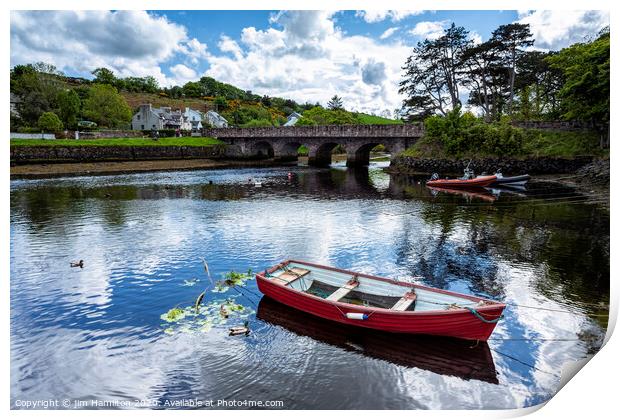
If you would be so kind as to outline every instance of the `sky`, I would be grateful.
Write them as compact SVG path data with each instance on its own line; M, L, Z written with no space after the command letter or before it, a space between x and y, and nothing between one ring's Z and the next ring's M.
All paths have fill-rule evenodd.
M108 67L118 76L154 76L162 86L181 85L206 75L257 94L290 98L299 102L326 103L333 94L340 95L346 109L390 116L404 99L398 93L398 84L402 77L402 66L418 41L439 36L452 22L466 28L474 42L486 41L496 27L513 22L529 23L535 40L534 49L557 50L596 35L600 29L609 25L609 11L445 11L368 10L364 11L124 11L11 11L10 66L41 61L53 64L67 75L92 78L90 73L97 67Z

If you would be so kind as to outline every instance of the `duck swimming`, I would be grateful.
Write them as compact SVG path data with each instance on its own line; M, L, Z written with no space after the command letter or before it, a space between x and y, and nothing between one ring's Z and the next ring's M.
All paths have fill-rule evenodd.
M243 326L239 326L233 327L229 329L229 335L233 336L245 334L246 336L249 335L250 331L249 326L249 322L245 321Z
M76 267L83 268L83 260L79 260L78 262L72 262L71 261L70 266L75 268Z

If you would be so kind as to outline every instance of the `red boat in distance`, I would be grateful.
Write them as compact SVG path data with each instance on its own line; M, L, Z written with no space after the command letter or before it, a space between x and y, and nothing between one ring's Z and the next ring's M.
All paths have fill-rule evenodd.
M474 340L486 341L501 318L506 304L497 301L431 287L407 281L389 279L296 260L288 260L255 275L259 290L265 295L283 304L322 318L345 324L390 332L446 336Z
M465 178L447 179L432 179L426 182L426 186L441 187L450 187L454 188L465 187L484 187L489 185L496 181L497 179L496 175L490 175L486 176L480 176L473 178L463 177Z

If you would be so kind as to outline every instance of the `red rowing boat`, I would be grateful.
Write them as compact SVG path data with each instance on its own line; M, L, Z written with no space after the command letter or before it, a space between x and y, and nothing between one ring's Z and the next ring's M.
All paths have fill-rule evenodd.
M487 186L496 181L497 179L496 175L491 175L487 176L479 176L474 178L470 178L442 179L432 179L426 182L426 186L445 187L482 187Z
M259 290L267 296L284 304L320 317L346 324L392 332L436 335L486 341L493 331L503 312L505 303L403 281L388 279L296 260L288 260L255 275Z

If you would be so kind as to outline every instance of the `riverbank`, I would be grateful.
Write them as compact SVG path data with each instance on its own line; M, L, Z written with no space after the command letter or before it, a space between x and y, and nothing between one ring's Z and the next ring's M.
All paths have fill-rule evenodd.
M28 164L10 167L10 175L12 179L29 178L41 178L63 176L97 175L144 172L165 171L177 171L207 169L219 169L253 167L265 167L283 164L272 160L245 160L241 161L202 159L175 159L173 160L154 160L132 161L98 162L35 164Z
M531 175L550 174L574 174L581 168L593 162L595 158L588 156L580 156L572 158L552 157L533 157L520 159L514 158L485 158L463 159L429 158L424 158L399 155L393 159L387 171L392 173L411 174L428 174L437 173L441 176L449 176L462 175L464 169L468 164L478 174L485 173L494 173L499 170L506 175L514 175L527 173Z

